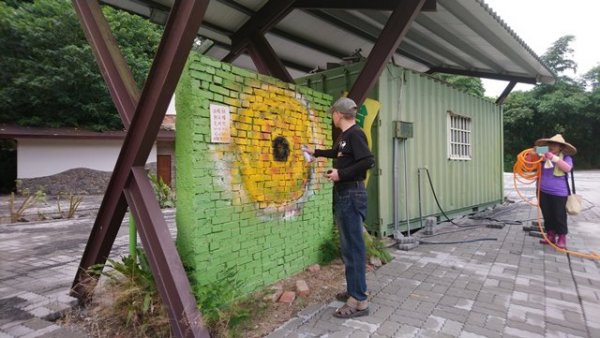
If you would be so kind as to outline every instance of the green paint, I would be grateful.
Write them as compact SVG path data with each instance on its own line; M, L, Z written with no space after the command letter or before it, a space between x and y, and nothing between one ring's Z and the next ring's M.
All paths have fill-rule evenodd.
M312 184L302 203L290 202L287 208L295 211L291 216L282 211L267 212L252 200L242 181L244 175L239 168L242 151L233 144L210 144L210 104L229 105L232 113L242 114L252 105L247 97L255 95L282 95L286 92L298 90L309 103L311 108L320 119L316 127L325 132L321 135L323 144L331 144L330 128L331 122L327 109L331 102L331 96L304 87L283 83L279 80L250 72L194 53L189 59L181 78L176 94L177 122L176 156L177 164L177 192L178 196L177 219L178 232L177 245L185 265L196 280L203 284L218 279L227 268L235 267L237 278L243 281L244 291L249 292L293 274L318 261L320 244L331 236L330 231L333 223L331 185L325 181ZM231 124L245 130L238 129L240 143L251 148L253 142L247 142L261 137L265 131L249 117L249 122ZM285 185L286 189L298 189L303 181L298 180ZM282 113L281 107L273 107L272 112ZM261 158L243 153L257 162ZM322 170L332 164L324 163ZM216 75L220 80L212 81Z

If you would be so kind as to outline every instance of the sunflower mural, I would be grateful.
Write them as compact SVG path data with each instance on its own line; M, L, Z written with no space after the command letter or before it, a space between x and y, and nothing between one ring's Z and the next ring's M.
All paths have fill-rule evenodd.
M332 100L331 96L306 87L298 86L232 66L204 56L191 54L181 78L176 94L177 122L176 154L177 168L177 247L184 263L201 284L222 279L225 272L235 270L236 278L243 282L243 291L248 292L300 271L319 260L322 244L332 237L333 216L331 204L332 190L323 173L332 165L329 160L307 161L301 149L302 145L323 148L331 147L331 117L328 110Z
M222 169L231 176L223 179L224 189L232 191L234 204L254 203L259 216L273 215L287 217L293 217L299 214L304 202L322 185L316 173L323 170L327 162L320 161L306 162L301 149L301 145L322 146L326 143L325 132L309 102L300 93L275 86L266 86L266 88L252 88L249 94L240 94L241 107L232 107L231 118L231 141L225 150L221 144L210 147L215 163L221 163ZM223 162L223 153L232 154L232 160Z

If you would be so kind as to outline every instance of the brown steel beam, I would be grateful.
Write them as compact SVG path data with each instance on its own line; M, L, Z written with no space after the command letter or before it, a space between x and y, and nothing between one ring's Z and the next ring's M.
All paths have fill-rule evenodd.
M127 66L118 48L100 8L97 1L73 0L73 4L79 17L80 23L91 46L102 74L108 87L115 105L119 112L123 123L128 129L134 115L139 96L139 92L132 77L131 71L126 70ZM122 194L122 189L128 176L129 168L122 168L120 172L115 168L110 180L81 260L72 288L72 294L81 298L85 298L91 290L88 285L91 280L87 273L87 269L92 266L105 263L127 208L126 200Z
M204 326L200 315L197 309L197 305L189 286L189 282L178 255L175 245L156 199L146 197L155 195L153 189L148 179L143 165L131 168L131 180L124 192L131 210L135 218L140 238L151 266L155 283L167 308L171 323L180 322L184 325L171 325L174 337L181 337L190 336L197 337L209 337L208 331Z
M121 53L118 45L111 32L108 24L97 1L85 1L73 0L73 5L79 18L80 23L94 54L102 75L108 87L111 96L117 110L126 129L128 128L132 120L139 97L139 90L134 80L130 69Z
M254 63L259 73L275 77L285 82L292 83L293 79L266 39L261 33L258 33L249 38L251 42L248 47L248 52Z
M442 73L458 75L462 75L476 77L508 81L514 81L524 83L532 84L536 84L537 82L535 78L505 74L498 74L479 71L462 70L451 68L437 67L433 67L425 73L427 74Z
M229 54L224 57L221 61L231 63L247 48L250 43L249 37L259 33L264 34L274 26L291 11L292 11L295 0L270 0L235 33L232 37L232 46Z
M157 204L153 191L146 189L149 184L147 177L140 178L134 167L143 167L155 141L167 108L208 5L208 0L177 0L172 9L156 57L150 70L146 84L142 92L116 165L75 278L73 292L80 297L89 293L80 283L85 285L91 278L85 273L93 264L104 264L110 252L127 206L123 193L127 184L127 195L136 206L132 213L145 232L144 249L151 254L149 258L153 274L162 285L158 285L160 293L170 315L173 333L178 336L195 337L209 337L208 331L202 325L202 320L195 303L188 280L178 255L170 246L161 247L172 238L159 230L164 219L161 214L148 216L146 208ZM88 4L95 0L74 0L75 7L94 9ZM175 267L164 267L165 261L164 256L170 265L174 263ZM99 39L90 39L90 44L96 44ZM177 290L168 290L173 285Z
M394 10L398 4L398 0L354 0L350 2L346 0L297 0L294 6L295 8L310 9L363 9L386 10ZM421 10L424 11L436 11L437 7L437 0L426 0Z
M390 16L386 24L378 38L369 55L365 65L361 71L349 93L348 97L352 98L359 106L363 103L368 93L373 87L387 63L396 49L397 49L413 21L419 13L426 0L401 0Z
M496 104L501 105L502 105L507 97L513 89L517 83L516 81L511 81L503 91L500 96L499 96L495 102Z

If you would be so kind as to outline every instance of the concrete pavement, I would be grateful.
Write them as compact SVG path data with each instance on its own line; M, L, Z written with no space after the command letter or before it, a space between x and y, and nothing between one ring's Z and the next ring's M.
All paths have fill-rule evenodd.
M371 297L370 316L346 320L334 318L331 313L342 303L329 300L305 310L268 336L271 337L600 337L600 262L566 255L538 243L539 238L530 236L517 221L527 222L536 218L535 209L517 200L507 176L507 197L516 201L478 214L476 219L466 217L436 226L436 236L420 239L427 242L410 251L391 250L395 260L367 276ZM0 224L0 338L19 337L84 337L85 333L67 330L52 321L75 303L68 293L94 220L91 215L80 219L34 223ZM600 173L592 172L590 176L583 173L578 176L578 181L590 183L578 185L578 191L586 196L585 212L570 219L569 249L588 252L594 250L600 253L600 219L594 191L599 191ZM115 258L127 253L127 226L123 225L110 256ZM166 210L166 218L174 232L173 210Z
M508 200L515 201L475 215L474 219L466 217L453 222L459 224L442 223L435 228L437 235L432 237L419 237L428 242L447 242L452 244L422 244L410 251L393 250L394 261L369 274L367 282L370 290L370 316L351 319L337 319L331 315L342 303L336 300L308 308L267 337L288 337L555 337L600 337L600 261L574 257L554 250L523 230L523 226L538 218L536 209L523 202L514 190L511 175L505 174L505 187ZM585 197L583 214L569 218L568 248L575 251L600 253L600 211L594 202L600 202L600 171L577 172L577 191ZM528 196L535 196L534 187L519 187Z
M8 224L0 224L0 338L18 337L73 338L87 336L83 333L60 327L54 322L64 312L77 304L77 300L68 294L94 222L95 210L88 208L84 217L76 219ZM128 228L126 216L109 257L115 259L128 254ZM175 234L174 217L175 209L164 209L165 218ZM87 197L88 200L101 201L98 196Z
M395 250L393 261L368 275L368 283L371 293L370 316L346 320L334 318L332 314L342 303L335 301L329 302L305 311L268 336L272 338L281 337L588 337L600 337L600 265L598 261L571 257L538 243L539 238L530 236L520 224L510 224L501 229L479 226L461 229L453 225L441 225L436 231L448 233L426 239L432 242L457 242L488 238L498 239L454 244L423 244L408 252ZM568 244L570 249L589 251L588 243L594 242L596 250L600 249L600 236L573 225ZM512 204L481 215L496 219L527 219L532 216L527 206ZM492 221L460 219L461 225L482 223L499 224Z

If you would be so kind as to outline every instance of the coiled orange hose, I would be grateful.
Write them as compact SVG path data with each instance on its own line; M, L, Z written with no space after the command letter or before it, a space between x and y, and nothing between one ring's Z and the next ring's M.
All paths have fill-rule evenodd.
M537 199L539 202L540 191L541 169L542 157L535 155L534 148L530 148L524 150L517 155L516 161L513 167L513 180L515 189L519 196L527 203L533 206L537 207L537 217L539 230L548 244L558 251L563 252L579 257L600 260L600 256L597 252L585 253L560 248L550 241L546 235L542 226L541 218L541 210L537 202L532 202L532 200L523 195L518 188L518 183L529 185L537 182Z

